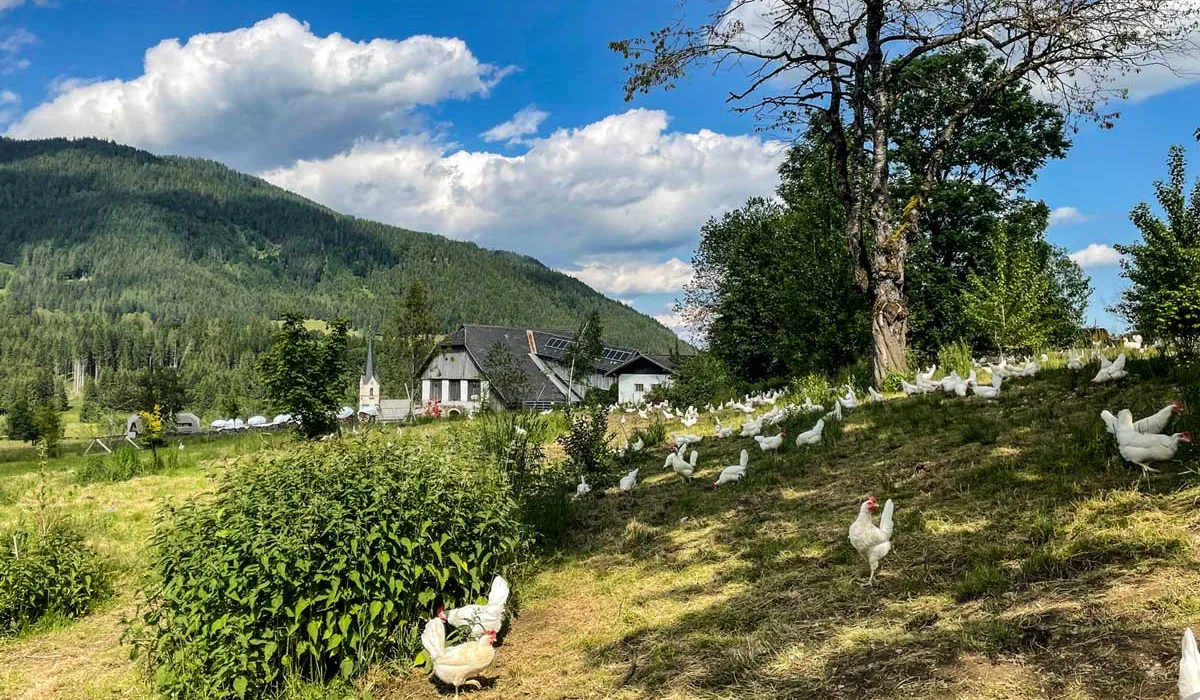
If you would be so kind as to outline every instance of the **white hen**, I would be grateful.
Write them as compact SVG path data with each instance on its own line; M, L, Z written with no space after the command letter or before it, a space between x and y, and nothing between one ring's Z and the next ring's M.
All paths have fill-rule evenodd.
M868 393L872 402L881 402L885 400L884 395L878 391L872 386L868 386Z
M810 429L799 434L795 440L797 447L816 444L821 441L824 424L824 419L819 419L815 425Z
M1091 381L1094 383L1103 383L1118 380L1128 375L1124 368L1126 357L1122 352L1112 363L1105 364L1106 361L1102 356L1101 361L1101 368Z
M474 640L488 633L498 633L503 623L505 608L510 591L507 581L501 576L497 575L493 580L488 596L486 604L473 604L445 611L439 609L438 616L454 628L469 627L468 635Z
M636 485L639 469L634 469L619 480L619 487L622 492L631 492Z
M1185 630L1182 638L1178 677L1178 688L1180 700L1200 700L1200 651L1198 651L1195 637L1190 627Z
M580 475L580 482L576 488L576 497L583 496L591 492L591 486L587 484L583 475Z
M422 644L433 665L434 675L444 682L453 686L456 698L462 685L472 685L478 688L482 686L472 678L489 667L495 658L494 644L496 635L490 632L475 640L469 641L447 648L445 644L445 627L441 618L434 618L427 623L421 635Z
M749 457L748 450L742 449L740 455L739 464L725 467L720 474L718 478L712 485L714 489L720 485L733 482L742 479L745 475Z
M754 438L763 452L772 452L777 453L783 443L786 433L782 430L774 436L755 436Z
M852 545L867 562L870 568L869 585L873 585L874 577L880 562L892 549L891 538L893 531L893 523L894 505L891 499L886 501L878 527L873 523L873 515L878 503L873 495L860 505L859 515L849 528L849 538Z

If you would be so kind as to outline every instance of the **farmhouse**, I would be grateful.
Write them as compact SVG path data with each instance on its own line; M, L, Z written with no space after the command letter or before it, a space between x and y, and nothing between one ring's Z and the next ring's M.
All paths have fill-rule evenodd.
M669 381L671 365L668 357L643 355L638 349L623 347L605 347L593 367L575 368L574 375L563 357L575 339L572 331L527 329L481 325L463 325L443 341L421 370L420 389L421 406L436 400L444 414L472 412L489 403L494 407L544 409L584 399L590 390L618 386L620 402L639 402L653 385ZM378 384L364 386L368 392L373 388L378 397Z

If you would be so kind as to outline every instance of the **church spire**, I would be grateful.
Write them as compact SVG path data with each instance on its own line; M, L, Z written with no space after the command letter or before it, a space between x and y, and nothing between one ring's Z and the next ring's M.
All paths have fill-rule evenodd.
M375 378L375 370L373 352L372 337L368 334L368 350L363 377L364 381L368 381Z

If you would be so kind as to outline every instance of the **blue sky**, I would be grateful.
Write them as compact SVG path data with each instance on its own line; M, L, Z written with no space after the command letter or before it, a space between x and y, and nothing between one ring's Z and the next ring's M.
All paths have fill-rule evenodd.
M644 34L676 17L676 2L459 2L451 13L439 2L247 2L0 0L0 125L14 136L98 135L157 151L215 158L349 213L531 254L666 322L703 220L755 195L771 193L783 144L778 135L758 133L751 118L733 113L720 101L736 77L699 71L676 90L623 101L621 59L606 48L609 40ZM1167 147L1193 141L1200 88L1181 84L1167 91L1158 75L1128 79L1140 101L1123 104L1115 130L1082 125L1067 159L1048 165L1030 192L1058 211L1049 238L1072 252L1091 249L1086 270L1096 285L1088 320L1121 327L1104 309L1117 299L1122 282L1109 245L1136 238L1127 213L1136 202L1153 199L1152 181L1163 176ZM696 12L716 6L695 1Z

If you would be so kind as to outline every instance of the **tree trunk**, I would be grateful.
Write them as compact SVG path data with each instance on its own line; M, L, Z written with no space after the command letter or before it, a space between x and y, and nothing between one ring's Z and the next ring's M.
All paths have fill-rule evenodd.
M908 317L907 299L903 291L902 282L890 277L881 279L877 277L873 286L872 323L872 333L874 350L873 359L873 378L876 386L882 387L888 373L893 372L907 373L906 357Z

